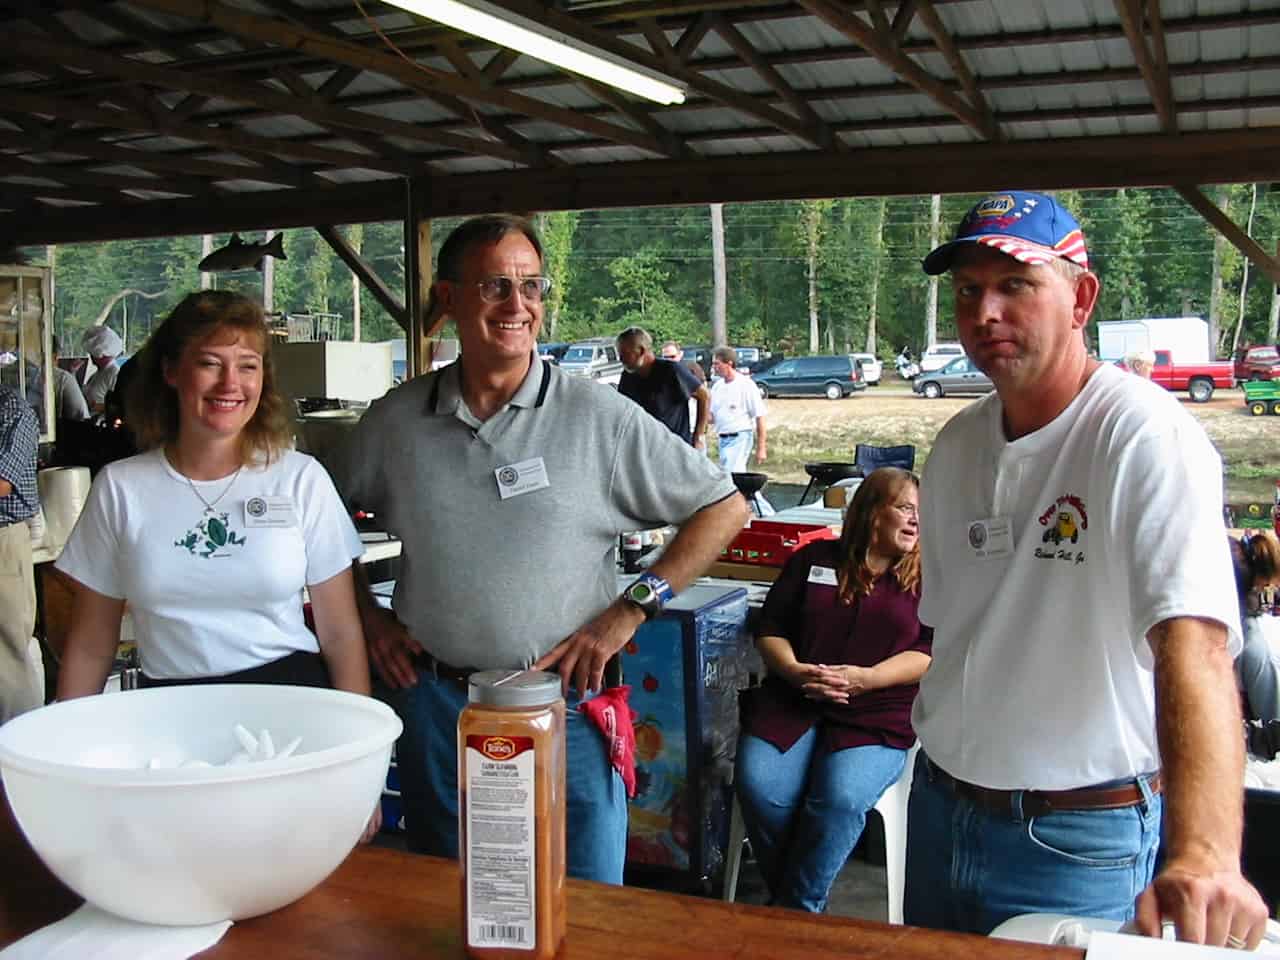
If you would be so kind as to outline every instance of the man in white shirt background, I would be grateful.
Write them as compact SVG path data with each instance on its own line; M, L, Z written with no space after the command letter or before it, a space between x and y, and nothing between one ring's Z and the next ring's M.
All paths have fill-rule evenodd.
M716 379L712 382L710 412L713 425L719 441L719 461L727 472L745 472L754 444L756 464L762 464L767 460L766 406L758 388L749 377L736 371L736 354L731 347L718 347L713 352L712 366Z

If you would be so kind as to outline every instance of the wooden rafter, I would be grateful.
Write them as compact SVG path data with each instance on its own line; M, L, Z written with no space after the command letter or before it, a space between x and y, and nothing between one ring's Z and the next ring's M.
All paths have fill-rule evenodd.
M523 151L507 150L493 143L438 131L424 131L417 125L322 103L309 86L291 70L284 74L306 89L291 96L257 84L242 83L225 77L207 77L195 72L141 63L134 60L102 53L87 47L27 35L12 48L15 57L39 64L60 60L82 64L100 74L179 91L241 102L286 115L294 115L329 128L398 137L412 141L516 161L528 160Z
M1266 273L1274 283L1280 284L1280 262L1257 243L1195 185L1190 183L1174 184L1177 191L1190 206L1194 209L1260 270Z
M575 39L660 72L664 71L709 98L744 114L755 117L817 147L822 147L821 133L809 124L783 112L760 104L758 99L707 77L689 66L682 66L677 70L669 69L661 59L646 51L589 27L570 15L528 0L494 0L495 4L515 14L544 22L549 26Z
M1156 47L1158 52L1154 54L1148 45L1146 32L1144 28L1144 8L1148 6L1147 0L1114 0L1116 10L1135 60L1156 110L1162 130L1168 133L1176 132L1178 127L1175 102L1172 91L1165 52L1164 29L1157 12L1155 20Z
M506 209L592 209L647 205L660 196L665 203L730 202L840 196L893 196L919 193L922 183L943 194L992 190L996 170L1004 187L1048 190L1167 185L1204 179L1207 170L1215 183L1264 181L1274 175L1274 157L1280 149L1280 127L1225 132L1085 138L1027 143L930 144L926 146L859 150L846 155L809 151L757 156L706 157L522 171L515 177L505 173L460 174L423 183L428 192L420 211L425 216L463 215ZM269 191L221 199L212 205L205 198L134 204L124 216L117 209L50 210L38 218L0 217L0 236L24 245L203 232L313 226L319 210L334 224L396 219L405 215L403 180L339 186L327 191Z
M814 137L823 149L835 149L843 146L813 109L808 100L794 90L781 74L759 54L751 42L733 25L717 14L712 14L712 27L745 63L749 65L782 99L798 117L812 128Z
M964 102L944 83L923 69L884 36L876 32L863 20L845 8L826 0L798 0L812 13L862 46L874 57L912 86L958 118L967 126L986 139L992 139L995 131L986 124L980 113Z
M689 64L695 51L711 28L711 18L709 14L704 14L684 29L674 48L676 54L681 64Z
M321 59L377 71L428 97L443 92L469 100L490 103L533 117L656 153L662 152L651 138L630 129L607 123L549 103L492 86L486 87L453 74L406 62L398 56L296 25L283 23L210 0L205 0L195 8L186 0L129 0L134 4L201 21L238 36L246 36L308 54Z
M916 0L917 17L924 26L951 69L954 76L964 91L969 103L983 118L983 128L990 131L989 139L1000 140L1000 132L988 103L980 88L976 79L936 10L931 0Z
M587 90L604 103L611 105L614 109L648 132L656 140L664 144L663 155L672 158L686 157L688 150L686 143L655 120L641 107L629 100L617 90L604 84L584 79L581 83Z
M901 46L906 37L910 24L914 17L917 5L916 0L903 0L896 11L890 27L890 31L897 45Z
M396 296L371 267L351 246L338 228L332 225L318 225L315 229L324 239L389 315L399 323L402 328L408 329L408 313L403 301Z

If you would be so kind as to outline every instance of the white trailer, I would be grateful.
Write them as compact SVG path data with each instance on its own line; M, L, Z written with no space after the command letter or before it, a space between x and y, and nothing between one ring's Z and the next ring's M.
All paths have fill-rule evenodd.
M1123 359L1129 353L1136 350L1154 351L1168 349L1174 363L1183 364L1210 362L1214 358L1209 342L1208 322L1198 317L1174 317L1170 318L1151 318L1128 321L1102 321L1098 323L1098 355L1101 360L1111 362Z

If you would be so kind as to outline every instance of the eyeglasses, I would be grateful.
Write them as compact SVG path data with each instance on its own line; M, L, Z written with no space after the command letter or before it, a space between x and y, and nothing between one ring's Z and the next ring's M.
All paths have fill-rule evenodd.
M673 361L678 359L678 355L674 353L663 353L662 356L663 359L671 360Z
M477 283L482 301L493 303L500 303L510 299L514 284L518 290L522 299L529 302L541 302L552 286L551 278L540 276L533 276L514 278L499 275L485 278Z
M913 504L895 504L894 508L905 517L913 519L918 518L918 508Z

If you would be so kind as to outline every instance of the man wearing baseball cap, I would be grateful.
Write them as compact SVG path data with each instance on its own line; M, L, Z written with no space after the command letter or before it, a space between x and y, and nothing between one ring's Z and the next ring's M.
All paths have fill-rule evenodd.
M1088 357L1082 333L1100 291L1080 225L1052 196L1009 190L983 199L963 219L954 238L924 258L927 274L950 272L959 337L971 359L994 381L996 393L963 409L939 434L925 469L921 496L922 594L919 618L935 630L932 666L922 680L912 719L921 743L910 804L905 919L910 924L985 933L1018 913L1051 913L1134 921L1141 932L1156 936L1171 922L1181 940L1253 948L1263 936L1267 907L1241 874L1243 746L1231 661L1242 643L1222 522L1221 460L1202 430L1170 393ZM1163 821L1165 855L1161 873L1152 881Z

